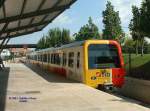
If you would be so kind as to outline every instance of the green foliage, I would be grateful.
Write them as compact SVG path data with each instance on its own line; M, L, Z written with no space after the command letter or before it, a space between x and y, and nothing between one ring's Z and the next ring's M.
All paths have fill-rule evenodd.
M149 34L150 36L150 30L149 32L150 24L150 1L148 0L143 0L141 7L142 8L137 8L136 6L132 6L132 9L133 17L130 23L129 28L131 32L132 37L136 42L136 49L140 46L141 48L141 52L140 50L142 57L144 53L144 46L145 44L144 37L150 37ZM135 53L138 53L138 49L137 52Z
M138 46L139 47L135 48L137 44L136 45L137 42L134 40L129 38L129 39L126 40L124 46L122 47L123 51L123 53L129 53L129 52L133 54L134 53L136 53L136 51L141 52L141 50L142 50L140 46L141 46L142 42L139 41L138 44ZM144 43L143 52L146 54L150 54L150 44L148 44L145 40ZM138 55L137 53L136 55Z
M43 36L39 41L37 45L37 49L44 49L45 47L45 37Z
M129 62L129 56L128 54L124 54L125 70L126 68L127 75L133 77L141 79L150 80L150 72L149 68L150 64L150 54L146 54L142 57L139 55L131 54L131 64L130 73L129 70L129 65L130 67Z
M100 36L98 28L93 22L91 17L89 17L88 24L87 24L82 27L81 28L78 33L74 34L76 42L77 41L85 40L92 39L100 39Z
M70 33L70 31L65 29L63 29L62 34L62 44L67 44L71 42Z
M141 17L140 15L141 21L141 30L144 35L150 37L150 30L149 32L150 26L150 0L143 0L142 5L140 11L141 9Z
M136 42L131 39L127 39L124 45L125 46L129 47L130 48L134 48L135 44L135 43Z
M140 30L141 30L140 25L141 20L140 19L140 14L141 16L140 11L138 8L139 7L133 6L132 7L133 19L132 17L131 21L129 25L129 29L130 29L133 40L140 40L141 35Z
M141 15L139 10L138 7L134 6L132 6L132 9L133 17L130 22L129 26L129 30L130 29L133 40L137 42L135 42L136 44L136 54L138 54L138 50L139 44L140 41L143 36L141 35L140 28L140 21L141 23L140 15Z
M117 12L119 11L115 12L114 8L111 3L111 2L108 1L106 6L106 10L102 12L104 13L102 13L103 15L103 21L104 25L103 34L103 39L107 39L109 40L111 39L119 41L120 43L123 42L123 39L125 35L123 32L122 28L121 27L121 21L119 16L119 12Z
M50 29L48 35L47 36L43 36L39 41L37 45L37 49L42 49L52 47L57 47L62 45L67 44L71 42L70 33L70 31L66 29L61 30L58 28L54 28L56 29Z
M123 53L130 53L128 52L132 50L132 53L135 53L135 49L134 51L135 47L135 41L133 39L129 38L127 39L126 40L123 46L122 45L122 49Z

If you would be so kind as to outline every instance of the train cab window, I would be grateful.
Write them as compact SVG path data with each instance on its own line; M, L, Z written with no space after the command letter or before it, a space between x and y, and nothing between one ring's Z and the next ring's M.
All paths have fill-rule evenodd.
M80 66L80 52L78 52L77 55L77 68L81 67Z
M119 68L120 66L120 61L117 47L115 45L101 44L91 44L90 46L89 44L88 51L88 65L89 69L93 69L106 68Z
M66 66L67 58L67 57L66 53L63 53L63 66Z
M72 52L69 53L68 66L72 68L74 67L74 53Z

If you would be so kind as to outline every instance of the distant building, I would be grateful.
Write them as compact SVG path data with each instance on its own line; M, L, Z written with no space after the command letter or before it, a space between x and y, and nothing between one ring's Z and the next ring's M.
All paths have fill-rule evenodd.
M22 56L26 56L27 52L31 51L27 48L11 48L10 51L14 56L18 57Z

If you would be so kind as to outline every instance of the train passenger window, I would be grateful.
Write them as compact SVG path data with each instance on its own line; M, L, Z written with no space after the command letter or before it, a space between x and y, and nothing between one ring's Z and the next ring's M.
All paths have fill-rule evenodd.
M58 55L58 65L60 65L61 61L61 57L59 53Z
M51 61L52 59L52 64L54 64L54 58L55 60L54 55L55 54L52 54L52 58Z
M54 54L54 56L53 63L56 64L56 54Z
M44 53L43 56L43 62L45 62L45 58L46 58Z
M51 54L51 62L53 65L54 61L54 54Z
M37 60L37 55L35 55L35 60Z
M54 64L57 64L57 56L58 55L54 54Z
M60 58L59 54L53 54L53 64L55 64L59 65L60 63Z
M74 64L74 54L75 53L71 52L69 54L68 66L73 68Z
M49 64L51 59L50 58L50 54L48 54L48 62Z
M44 54L44 62L47 62L47 54Z
M77 55L77 68L81 67L80 66L80 52L78 52Z
M40 61L40 55L38 55L38 61Z
M67 56L66 53L63 53L63 66L66 66L67 58L66 60Z
M42 55L40 55L40 60L42 63L43 60Z
M39 61L39 55L37 55L37 61Z

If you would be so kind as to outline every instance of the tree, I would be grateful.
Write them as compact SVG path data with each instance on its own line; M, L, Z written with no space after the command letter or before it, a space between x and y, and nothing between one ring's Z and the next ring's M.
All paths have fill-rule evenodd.
M150 26L150 0L143 0L142 3L140 10L141 10L141 17L140 15L141 21L141 25L140 23L142 34L143 32L144 36L150 37L150 30L149 32Z
M115 40L116 40L121 43L121 42L125 35L121 27L121 21L119 16L119 12L117 12L119 11L115 12L114 8L111 3L111 2L108 1L106 5L106 9L107 10L103 11L102 15L103 13L103 21L104 25L103 34L103 39L110 40L110 39Z
M37 45L37 49L44 49L45 47L45 37L44 36L38 41Z
M141 23L140 18L140 12L138 8L139 7L133 6L132 5L132 9L133 17L130 22L129 26L129 30L130 29L133 40L136 41L136 54L138 54L138 50L140 39L141 41L141 35L142 37L141 33L140 29L141 31L140 25L140 21Z
M61 41L62 39L62 44L67 44L71 42L70 31L65 29L62 30L62 34L61 37L62 35L61 39L62 37Z
M123 47L123 52L126 53L130 53L128 52L132 51L132 53L136 51L134 50L135 48L135 41L133 39L129 38L127 39L126 40Z
M52 47L58 47L62 45L67 44L71 42L70 33L70 31L66 29L61 30L58 28L53 28L55 29L50 29L47 36L43 36L39 41L37 47L38 45L37 49L42 49Z
M93 22L92 18L90 17L89 16L88 24L87 24L80 28L79 32L74 34L76 42L77 41L85 40L92 39L100 39L100 36L98 28Z
M142 3L140 10L141 10L141 14L140 18L141 22L140 21L141 34L143 35L143 39L141 39L141 44L142 50L141 55L143 55L144 50L143 52L144 48L143 50L144 46L144 37L149 37L150 39L150 30L149 32L150 26L150 0L143 0Z
M146 43L144 39L146 38L144 37L149 37L150 39L150 30L149 32L150 26L150 0L143 0L142 3L141 8L138 8L135 6L132 7L133 18L132 19L129 26L133 39L136 40L136 45L137 43L136 47L138 47L139 44L141 48L141 54L143 57L144 51L144 45L146 45ZM136 53L138 53L137 51L139 50L137 50Z

